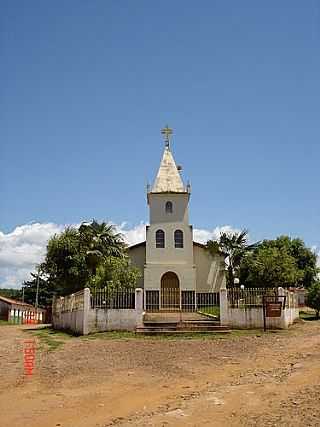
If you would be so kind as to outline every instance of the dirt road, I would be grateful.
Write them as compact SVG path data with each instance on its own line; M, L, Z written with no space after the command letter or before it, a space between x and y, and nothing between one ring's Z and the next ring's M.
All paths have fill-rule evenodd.
M26 377L23 372L23 342L35 334L15 326L0 326L0 427L14 427L19 426L42 427L167 426L320 426L320 322L303 322L294 326L289 332L243 335L237 333L224 338L182 339L165 339L135 338L123 336L111 339L105 334L91 338L73 338L42 332L36 338L36 368L32 377Z

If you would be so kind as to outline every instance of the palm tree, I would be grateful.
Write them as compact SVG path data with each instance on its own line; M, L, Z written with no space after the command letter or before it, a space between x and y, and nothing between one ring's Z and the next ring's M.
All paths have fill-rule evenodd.
M221 233L218 241L213 240L209 240L206 246L209 252L213 255L219 254L224 256L227 269L227 284L229 287L234 285L234 279L241 262L246 253L255 249L259 244L259 242L249 245L247 244L248 234L248 230L245 229L239 232L223 232Z
M106 223L105 222L99 223L95 219L90 223L83 222L79 228L80 237L87 247L86 256L87 264L93 276L95 276L98 265L107 257L124 257L124 251L126 247L121 234L117 233L114 226Z

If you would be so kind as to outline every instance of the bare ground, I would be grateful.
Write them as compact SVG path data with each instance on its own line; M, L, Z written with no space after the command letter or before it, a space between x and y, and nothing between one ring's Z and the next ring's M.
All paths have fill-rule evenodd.
M63 335L54 335L24 331L18 326L0 326L0 427L30 426L35 427L58 426L67 427L148 426L320 426L320 322L305 321L294 325L288 332L243 334L238 333L222 338L161 339L137 338L102 334L93 338L68 338ZM23 370L23 342L31 337L35 337L37 346L35 371L32 377L25 376Z

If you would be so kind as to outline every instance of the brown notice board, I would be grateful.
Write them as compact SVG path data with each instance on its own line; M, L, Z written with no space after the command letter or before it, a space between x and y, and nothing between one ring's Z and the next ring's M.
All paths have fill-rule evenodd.
M281 317L282 303L283 302L266 302L266 317Z

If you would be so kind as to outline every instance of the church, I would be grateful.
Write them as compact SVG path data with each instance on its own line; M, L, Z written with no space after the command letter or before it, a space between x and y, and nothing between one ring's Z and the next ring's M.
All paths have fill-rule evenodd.
M181 168L176 165L170 146L170 137L172 130L167 127L161 131L165 138L165 146L157 175L152 186L147 188L147 201L149 208L149 223L146 227L146 241L129 247L128 251L131 263L141 271L141 277L138 284L150 297L153 293L155 304L159 305L159 309L172 308L181 308L182 298L197 293L215 293L219 291L225 277L224 268L224 258L218 255L213 256L207 251L205 245L193 241L193 227L189 223L189 214L188 210L191 193L191 185L185 185L181 176Z

